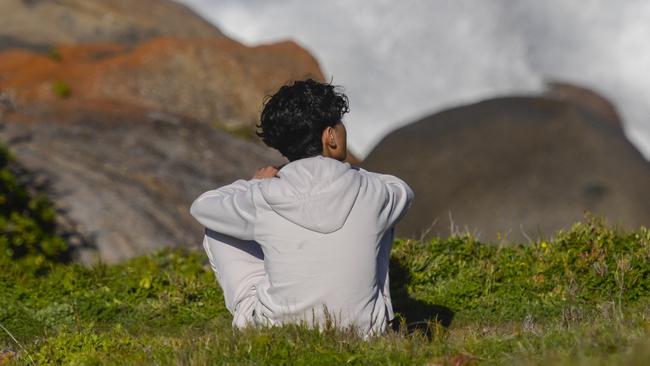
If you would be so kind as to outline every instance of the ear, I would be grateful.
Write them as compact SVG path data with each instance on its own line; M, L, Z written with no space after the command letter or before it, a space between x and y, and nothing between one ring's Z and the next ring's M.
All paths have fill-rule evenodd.
M324 148L326 147L330 149L335 149L337 148L336 137L336 131L334 128L330 127L326 127L322 135L322 143Z

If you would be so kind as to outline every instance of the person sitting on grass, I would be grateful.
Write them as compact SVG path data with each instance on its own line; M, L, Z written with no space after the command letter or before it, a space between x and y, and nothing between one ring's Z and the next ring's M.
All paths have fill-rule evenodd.
M279 325L289 323L301 323L320 328L331 326L354 329L365 336L383 332L394 316L389 292L388 267L394 226L406 213L413 198L413 191L405 182L393 176L368 172L344 162L347 156L346 130L341 118L349 111L348 98L334 86L309 79L284 86L266 101L261 114L258 134L267 145L278 150L290 161L279 169L271 166L259 169L250 180L241 180L203 194L193 202L190 211L194 218L207 229L203 244L217 279L223 290L226 306L233 316L233 327L243 327L249 325Z

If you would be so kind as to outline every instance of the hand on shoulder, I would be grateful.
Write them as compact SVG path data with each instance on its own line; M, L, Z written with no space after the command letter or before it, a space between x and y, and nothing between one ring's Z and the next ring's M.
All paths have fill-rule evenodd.
M277 167L271 166L266 166L268 167L259 168L255 173L253 177L253 179L264 179L276 177L279 170Z

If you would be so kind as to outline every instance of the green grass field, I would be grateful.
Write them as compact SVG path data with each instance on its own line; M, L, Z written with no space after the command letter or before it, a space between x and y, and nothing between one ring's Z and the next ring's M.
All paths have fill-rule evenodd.
M0 355L0 365L63 364L183 364L356 365L384 364L453 365L488 364L647 365L650 361L650 230L642 228L630 233L614 229L591 217L549 240L521 245L482 244L469 235L429 241L396 241L391 262L392 296L403 323L401 329L367 340L357 338L353 332L333 329L312 330L299 326L234 331L218 285L203 253L167 250L116 265L99 264L89 268L69 262L69 254L64 242L53 233L53 211L45 199L28 195L6 168L7 153L2 153L0 168L0 320L0 350L14 350Z

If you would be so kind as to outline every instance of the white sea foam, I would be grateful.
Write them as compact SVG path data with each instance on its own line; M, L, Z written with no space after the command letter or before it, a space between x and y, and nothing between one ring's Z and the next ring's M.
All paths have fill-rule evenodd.
M643 0L587 0L577 1L555 0L486 1L480 0L418 0L404 1L382 0L275 0L177 0L191 6L233 38L250 45L293 38L318 58L325 73L337 84L344 85L351 100L351 114L346 118L351 151L364 157L383 136L399 126L444 108L496 96L517 93L536 93L542 91L544 80L562 80L588 87L602 94L615 103L624 119L626 131L631 141L650 159L650 49L647 45L650 34L650 2Z

